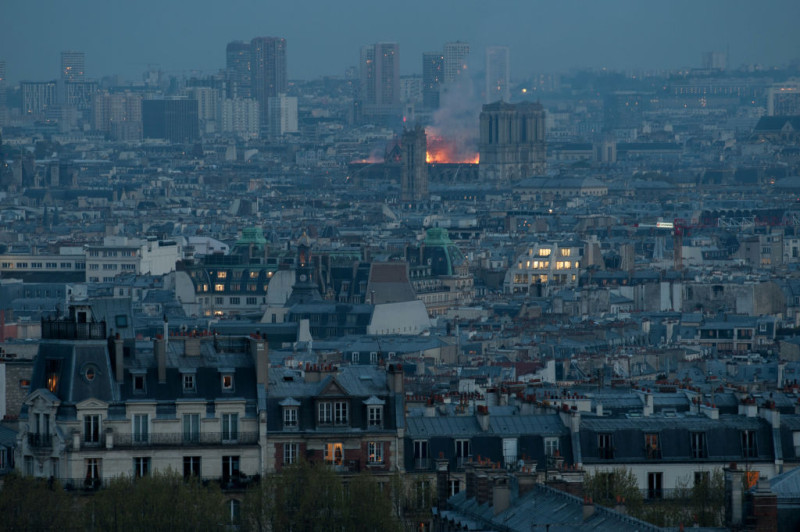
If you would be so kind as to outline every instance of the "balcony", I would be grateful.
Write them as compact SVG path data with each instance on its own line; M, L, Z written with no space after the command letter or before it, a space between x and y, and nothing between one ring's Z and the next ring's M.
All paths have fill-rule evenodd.
M431 470L431 462L429 458L414 458L414 468L417 470Z
M41 321L41 335L42 339L62 340L104 340L107 338L105 321L86 323L78 323L73 321L58 319L53 320L43 318Z
M52 434L28 433L27 436L27 442L29 447L33 449L48 449L52 448Z
M217 446L254 445L258 443L259 437L258 432L238 432L234 434L218 432L204 432L188 434L178 433L149 433L144 435L129 433L115 433L113 437L114 447L170 447Z

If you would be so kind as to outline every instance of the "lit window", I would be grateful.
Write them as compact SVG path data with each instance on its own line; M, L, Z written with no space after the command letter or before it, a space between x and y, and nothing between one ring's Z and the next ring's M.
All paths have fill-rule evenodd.
M659 434L649 433L645 435L645 445L646 455L648 459L661 459L661 452L659 442Z
M383 451L383 442L379 442L370 441L368 444L368 463L373 464L381 464L384 462Z
M344 460L343 451L343 443L329 443L325 445L325 454L324 459L326 463L333 465L342 465Z
M550 256L551 252L551 248L540 248L538 251L538 255L541 257L546 257Z
M221 271L217 272L217 278L220 279L226 279L227 275L227 272L225 271Z
M222 391L233 391L234 387L234 382L232 374L224 374L222 377Z
M563 248L559 250L562 257L570 257L571 253L571 249L567 248Z
M225 290L224 285L225 284L218 283L214 285L214 291L218 292L222 292Z

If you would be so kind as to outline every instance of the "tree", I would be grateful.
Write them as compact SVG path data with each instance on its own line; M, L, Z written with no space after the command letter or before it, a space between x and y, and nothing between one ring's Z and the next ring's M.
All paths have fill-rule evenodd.
M619 467L609 471L598 471L594 473L588 473L584 478L584 493L596 503L608 507L614 507L618 500L624 501L629 512L634 515L642 509L643 498L638 486L638 482L633 472L623 467Z
M46 480L20 476L14 472L4 477L0 497L0 530L28 530L45 531L67 530L77 522L75 501L73 497L64 491L57 480Z

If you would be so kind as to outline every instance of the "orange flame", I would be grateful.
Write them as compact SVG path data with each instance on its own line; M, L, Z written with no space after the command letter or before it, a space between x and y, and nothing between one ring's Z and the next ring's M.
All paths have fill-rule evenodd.
M443 137L427 134L427 140L426 163L445 163L452 164L456 163L465 164L479 164L479 153L460 153L458 148L455 143Z

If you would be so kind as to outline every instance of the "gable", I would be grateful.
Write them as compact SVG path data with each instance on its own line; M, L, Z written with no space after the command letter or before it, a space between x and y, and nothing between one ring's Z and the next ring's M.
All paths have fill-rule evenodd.
M76 404L76 408L79 410L107 410L109 404L96 398L89 398Z
M321 397L329 396L330 397L339 397L348 395L344 389L337 381L334 376L322 389L318 395Z

